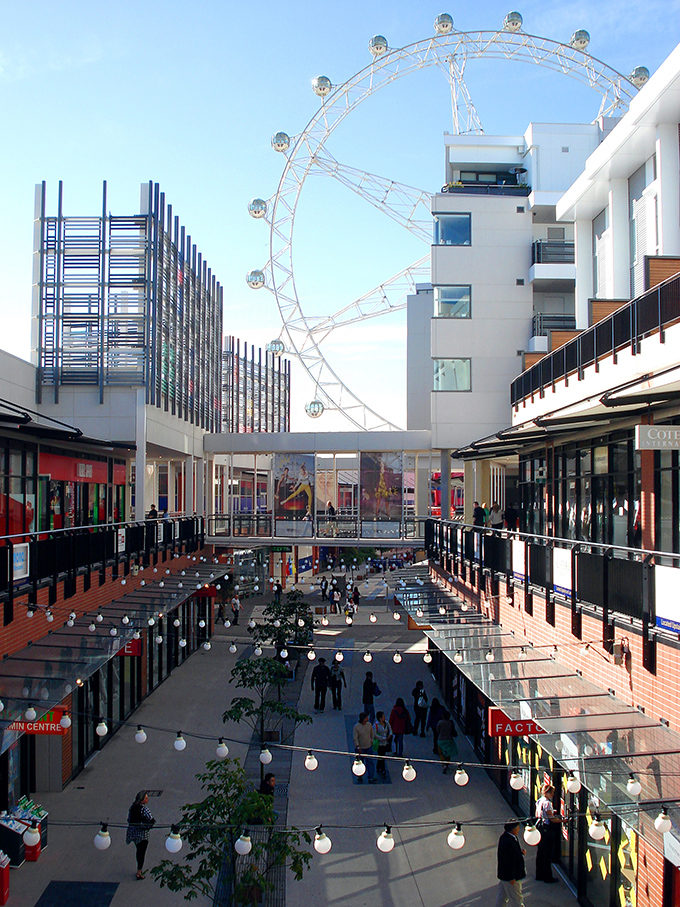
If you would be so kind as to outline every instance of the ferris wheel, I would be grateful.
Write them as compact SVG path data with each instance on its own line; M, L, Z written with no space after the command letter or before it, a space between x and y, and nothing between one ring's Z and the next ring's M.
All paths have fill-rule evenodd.
M467 60L477 58L504 59L536 64L576 79L601 94L599 115L623 114L637 90L649 80L649 70L639 65L627 78L586 52L591 38L585 30L576 30L567 44L525 33L521 14L510 11L498 31L457 32L448 13L436 17L433 36L401 48L390 48L384 36L376 35L368 42L372 62L339 86L323 75L313 79L312 89L321 101L320 107L297 136L278 131L271 139L272 148L286 159L276 192L268 199L254 198L247 207L251 216L269 224L269 259L262 268L251 270L245 278L252 290L265 287L274 295L282 323L281 334L266 347L274 356L286 352L297 357L312 381L316 392L305 408L310 418L317 418L327 411L340 411L354 427L363 430L387 430L399 428L370 407L340 378L322 351L322 344L335 329L404 309L417 281L430 281L431 193L340 163L325 146L333 132L363 101L399 78L432 65L442 72L449 83L454 134L483 134L483 128L464 79ZM424 242L427 248L421 258L333 313L323 316L305 314L296 288L293 260L294 227L299 198L308 175L321 173L329 175Z

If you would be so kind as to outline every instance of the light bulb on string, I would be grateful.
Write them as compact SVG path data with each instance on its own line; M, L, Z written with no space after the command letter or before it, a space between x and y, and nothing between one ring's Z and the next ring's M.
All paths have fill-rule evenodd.
M353 623L353 618L352 616L348 614L345 619L345 623L350 627Z
M578 794L580 791L582 786L580 780L570 772L567 781L567 788L568 792L574 795Z
M489 663L493 662L495 657L493 652L490 648L485 655L485 660Z
M248 627L249 629L253 629L256 627L256 623L254 619L250 619L248 623Z
M463 654L461 650L457 650L454 656L454 662L457 663L462 663L463 659Z
M417 774L415 768L411 765L409 761L407 760L404 765L402 771L402 777L405 781L410 782L414 781Z
M530 846L537 846L541 839L541 834L532 821L526 825L523 834L523 840Z
M427 664L431 663L433 659L432 660L432 655L430 652L426 652L423 656L423 661Z
M309 750L305 758L304 763L304 767L309 771L315 771L318 766L318 760L311 750Z
M211 648L211 643L208 639L202 644L205 651L209 651Z
M271 763L273 758L271 752L266 746L261 749L259 756L260 761L263 765L267 765Z
M370 651L366 651L363 656L363 660L367 663L371 662L373 658L372 654Z
M25 711L25 717L28 722L32 722L36 720L37 716L37 713L35 709L31 704Z
M395 843L391 831L391 826L386 824L383 831L377 839L377 846L380 851L384 853L388 853L392 851Z
M400 612L396 611L394 611L393 614L393 618L396 622L397 621L401 620L401 616Z
M245 828L242 835L235 841L234 847L237 854L244 856L250 853L252 846L252 842L249 834L249 830Z
M147 621L148 626L151 627L155 626L155 618L153 617L149 617Z
M604 839L606 832L606 828L604 822L600 819L600 814L596 811L594 820L589 824L588 833L591 838L596 841L599 841Z
M171 832L167 837L165 841L165 848L170 853L177 853L182 849L183 843L179 833L179 827L176 825L171 825Z
M298 627L302 628L305 626L305 622L303 618L298 618L297 625L298 623Z
M61 717L59 723L62 728L67 729L71 726L72 722L70 716L65 712Z
M176 737L173 744L176 751L181 752L186 748L186 741L183 736L181 731L178 731Z
M139 744L144 744L147 739L147 735L142 726L138 724L137 729L135 736L135 741Z
M237 652L237 648L236 643L232 642L229 647L229 651L231 654L235 654Z
M96 616L96 622L101 623L103 620L103 614L99 613Z
M454 850L458 850L463 848L465 844L465 837L461 830L461 824L456 822L454 827L447 837L447 843L450 848Z
M332 844L331 840L322 830L322 826L317 826L314 841L314 849L320 854L326 854L331 850Z
M277 619L273 621L273 625L276 629L280 628L281 624L280 620L278 619Z
M359 757L355 757L352 767L352 773L357 777L361 777L365 774L366 770L366 765Z
M280 650L280 657L284 660L288 658L288 649L284 648Z
M631 773L628 780L626 785L627 793L633 797L638 797L642 790L642 786L640 782L633 773Z
M313 648L310 648L307 653L307 657L309 661L314 661L316 657L316 654Z
M102 737L106 736L108 732L108 727L106 722L101 718L96 727L96 732L97 736Z
M257 658L261 656L263 651L261 646L259 644L255 646L254 650L254 654Z
M669 818L666 806L662 806L662 810L654 820L654 826L657 832L663 835L671 831L672 825L670 818Z
M111 843L111 838L108 829L107 823L101 823L101 827L94 838L94 845L97 850L103 851L109 848Z
M377 615L375 613L371 613L369 617L370 622L372 623L376 623L378 618L377 619Z
M513 771L510 776L510 786L513 790L518 791L522 790L524 787L524 780L521 774L517 771Z
M227 745L224 740L224 738L220 737L216 749L216 756L219 760L223 760L228 757L229 753L229 749Z
M462 764L458 766L458 767L454 775L454 779L455 783L459 786L463 786L467 785L469 781L469 776Z
M417 610L416 608L416 615L418 618L422 618L424 615L423 609L422 608L418 608Z
M442 605L438 607L438 610L440 615L444 616L446 613L446 607Z
M206 625L206 623L204 619L200 619L198 623L199 628L203 629Z
M187 645L187 641L185 638L181 638L179 641L179 647L181 648L185 648Z
M118 632L116 627L111 627L109 631L110 635L113 637L117 636L117 634Z
M342 651L339 650L335 653L334 660L338 662L342 662L344 660L344 656L342 652Z
M27 847L35 847L41 842L41 834L38 828L37 820L33 819L30 826L22 835L24 843Z
M397 664L401 663L402 659L401 653L398 651L396 651L393 656L393 662Z
M224 627L226 628L230 628L231 626L231 621L227 619L226 618L223 622Z

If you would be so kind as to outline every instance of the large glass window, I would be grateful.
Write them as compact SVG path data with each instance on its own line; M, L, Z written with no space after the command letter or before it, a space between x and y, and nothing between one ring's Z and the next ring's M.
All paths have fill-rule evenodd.
M434 245L440 245L471 246L471 215L467 213L434 215Z
M471 359L433 359L434 373L434 379L433 390L438 391L471 391Z
M435 287L435 317L454 318L471 318L471 287L467 285Z

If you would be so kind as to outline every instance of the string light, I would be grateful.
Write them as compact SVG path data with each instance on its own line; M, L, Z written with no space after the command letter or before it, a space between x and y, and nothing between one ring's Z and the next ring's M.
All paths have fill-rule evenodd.
M137 729L135 736L135 741L139 744L144 744L147 739L147 735L142 726L138 724Z
M654 826L657 832L663 835L671 831L672 824L667 812L667 808L663 806L661 811L654 821Z
M363 656L363 660L367 663L371 662L373 658L372 654L370 651L366 651Z
M185 638L181 638L179 641L179 647L181 648L185 648L187 645L187 641Z
M635 797L639 796L642 790L642 786L640 782L633 773L631 773L627 782L626 787L627 791L631 796Z
M345 623L350 627L353 623L353 618L352 616L348 614L345 619Z
M249 829L245 828L242 834L235 842L234 847L236 852L240 855L244 856L250 853L252 846L252 842L249 835Z
M433 659L432 660L432 656L430 652L426 652L423 656L423 661L427 664L431 663Z
M261 646L258 643L254 649L254 654L257 658L261 656L263 651Z
M399 651L396 651L393 656L393 662L397 664L401 663L402 659L402 657Z
M493 652L490 648L485 655L485 660L489 663L493 662L495 657Z
M461 649L457 650L454 656L454 662L458 663L462 663L463 659L463 654L461 650L459 650Z
M344 661L344 656L342 652L343 651L338 650L335 654L335 658L334 656L335 661L340 662Z
M237 652L237 648L236 643L232 642L229 647L229 651L231 654L235 654Z
M524 787L524 780L521 774L517 771L513 771L510 776L510 780L509 782L512 789L516 791L521 791Z
M315 771L318 766L318 761L311 750L309 750L305 758L304 763L304 767L309 771Z
M599 841L604 839L606 832L605 823L601 820L599 812L595 812L595 818L589 826L588 831L589 836L595 841ZM670 829L670 821L669 823L669 831ZM656 820L655 825L656 827Z
M171 832L167 837L165 843L166 850L170 853L177 853L182 849L183 843L179 833L179 825L171 825Z
M385 824L384 830L377 839L377 846L380 851L384 853L388 853L392 851L395 843L391 831L391 826Z
M402 772L402 777L405 781L410 782L414 781L417 775L416 771L407 759L404 765Z
M524 841L530 846L537 846L541 839L541 834L533 822L528 822L524 830L523 835Z
M399 621L401 619L401 615L400 612L396 611L394 611L393 614L393 618L395 621Z
M101 718L96 727L96 733L99 737L103 737L107 735L108 731L108 727L106 722Z
M326 854L331 850L332 844L331 840L322 830L322 826L318 826L315 831L314 846L315 850L320 854Z
M227 745L224 741L224 737L220 737L216 749L216 755L219 760L223 760L228 757L229 753L229 749Z
M31 826L23 833L23 838L24 844L28 847L35 847L41 842L41 835L38 826L37 820L33 819L31 822Z
M469 781L469 777L465 769L461 763L458 767L454 775L454 779L455 783L459 786L463 786L467 785Z
M207 639L203 644L203 649L208 652L211 648L211 642Z
M416 615L418 618L422 618L424 615L422 608L418 608L416 611Z
M261 750L259 756L259 760L263 765L267 765L271 763L273 758L271 752L265 745Z
M94 845L97 850L103 851L109 848L111 843L111 838L108 831L108 827L106 823L101 823L101 827L94 838Z
M65 729L70 728L72 723L71 719L67 713L64 713L60 719L60 726Z
M353 774L357 777L361 777L365 774L366 770L366 766L364 762L357 756L354 760L352 767Z
M27 721L32 722L37 718L37 713L35 708L30 704L25 713L25 717Z
M307 657L309 661L313 661L315 660L316 656L315 652L313 648L310 648L307 653Z
M288 649L284 648L280 650L280 657L284 660L288 658Z
M323 626L328 626L329 622L327 617L324 615L322 618L321 622Z
M183 736L181 731L178 731L176 737L173 744L176 751L180 752L184 750L187 746L186 741Z
M371 613L369 617L370 622L372 623L376 623L378 618L377 619L377 615L375 613Z
M465 838L462 832L460 823L455 823L454 827L447 837L447 843L450 848L454 850L458 850L463 848L465 844Z

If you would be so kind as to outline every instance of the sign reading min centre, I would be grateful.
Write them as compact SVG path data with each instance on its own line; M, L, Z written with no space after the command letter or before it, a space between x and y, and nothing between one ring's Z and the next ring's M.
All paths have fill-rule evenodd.
M668 425L637 425L635 428L635 450L643 450L680 449L680 426Z

